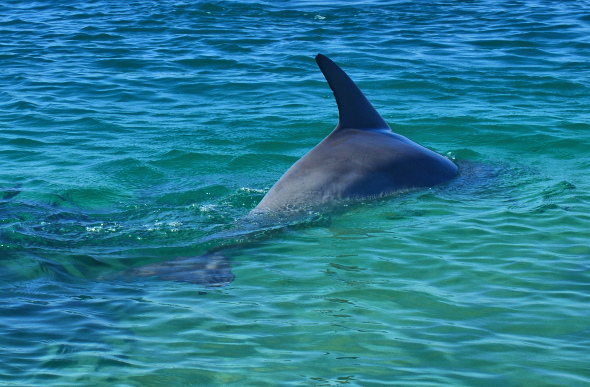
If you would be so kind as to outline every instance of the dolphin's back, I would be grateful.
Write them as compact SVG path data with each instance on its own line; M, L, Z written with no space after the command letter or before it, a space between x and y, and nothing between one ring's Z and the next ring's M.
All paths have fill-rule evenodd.
M265 212L280 212L314 208L335 201L364 199L386 196L401 191L433 186L449 180L457 174L457 166L448 159L409 140L393 133L365 131L347 129L333 133L294 164L273 186L256 208Z

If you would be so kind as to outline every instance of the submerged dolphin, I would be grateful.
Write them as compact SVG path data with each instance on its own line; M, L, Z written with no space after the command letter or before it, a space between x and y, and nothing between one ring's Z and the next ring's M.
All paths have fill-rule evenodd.
M393 133L388 125L345 72L327 57L317 54L316 60L335 96L339 112L339 123L331 134L289 168L252 211L249 218L255 219L268 214L297 214L303 211L342 201L381 197L400 191L433 186L452 179L458 172L458 167L450 160L400 135ZM226 260L219 251L231 246L213 249L203 256L178 259L131 269L128 273L135 276L157 276L163 279L197 283L212 286L224 285L232 281L234 277Z
M394 133L356 85L341 68L325 56L317 54L316 61L334 94L339 109L339 122L332 133L300 159L279 179L253 211L254 213L267 212L272 213L304 209L342 200L372 198L389 195L395 192L424 187L429 187L448 181L458 173L458 167L448 159L400 135Z

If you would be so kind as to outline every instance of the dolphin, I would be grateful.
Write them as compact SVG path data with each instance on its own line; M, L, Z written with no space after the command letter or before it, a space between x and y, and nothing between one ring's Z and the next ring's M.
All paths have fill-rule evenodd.
M316 208L326 204L346 200L355 200L382 197L401 191L434 186L452 179L458 172L458 167L450 160L392 131L389 126L347 74L331 60L322 54L318 54L315 59L334 94L339 112L339 121L337 126L327 137L289 168L264 197L254 210L252 214L287 212Z
M339 123L327 137L289 168L245 219L256 226L257 219L263 225L274 218L266 215L297 215L341 202L383 197L398 192L433 186L449 181L458 174L458 168L451 160L408 139L393 132L389 126L346 73L326 56L318 54L315 59L334 94L339 112ZM157 276L162 279L196 283L211 286L223 286L231 282L234 278L227 260L220 251L237 247L221 243L218 247L212 249L200 257L187 257L130 269L126 273L133 276ZM212 236L205 240L232 238L233 234L222 236ZM247 230L236 234L242 236L249 234Z

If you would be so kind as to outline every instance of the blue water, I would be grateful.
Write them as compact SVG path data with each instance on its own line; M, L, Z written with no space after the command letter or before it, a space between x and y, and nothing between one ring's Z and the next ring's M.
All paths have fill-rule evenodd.
M153 1L131 2L97 0L89 2L3 1L0 7L0 384L142 386L233 385L590 386L590 8L585 1L376 1L327 2L291 1ZM289 227L246 236L236 231L242 219L289 166L326 136L338 122L334 97L312 58L319 52L331 57L354 79L394 131L455 160L463 168L460 177L449 184L317 215ZM130 269L203 254L220 243L240 246L225 252L235 280L223 288L126 274Z

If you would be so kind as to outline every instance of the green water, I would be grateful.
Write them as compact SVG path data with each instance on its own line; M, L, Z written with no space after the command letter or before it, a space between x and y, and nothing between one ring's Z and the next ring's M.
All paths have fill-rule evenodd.
M4 1L0 10L0 385L185 386L189 385L516 386L590 386L590 249L588 227L590 223L590 13L584 1L399 1L311 2L183 1L119 2L100 0L88 3ZM242 220L287 168L331 132L338 119L334 99L313 58L318 51L334 59L354 79L394 131L455 160L461 167L461 176L445 186L347 206L253 238L235 232ZM225 252L235 280L221 288L121 274L132 268L200 255L221 243L240 245ZM210 237L220 233L231 236L223 241Z

